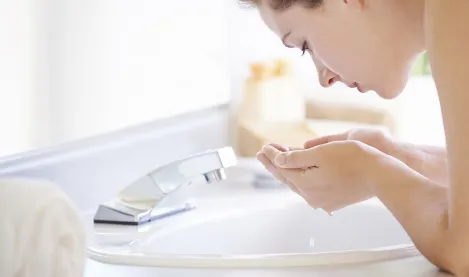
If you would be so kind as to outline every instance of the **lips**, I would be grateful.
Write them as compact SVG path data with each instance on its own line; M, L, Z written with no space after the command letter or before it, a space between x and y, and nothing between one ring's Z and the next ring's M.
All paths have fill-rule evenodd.
M347 85L348 87L354 89L352 88L356 88L360 93L363 93L363 91L358 83L354 82L352 83Z
M357 85L356 87L357 89L360 93L364 93L364 92L358 84Z

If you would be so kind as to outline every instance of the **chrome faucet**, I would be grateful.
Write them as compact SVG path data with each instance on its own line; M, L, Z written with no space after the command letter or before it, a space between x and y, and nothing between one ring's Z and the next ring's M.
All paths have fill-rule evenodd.
M180 202L174 205L173 201L168 201L170 197L184 185L189 183L198 177L202 177L206 183L212 183L216 181L226 179L226 175L224 169L236 165L236 156L234 151L231 147L219 148L221 149L211 150L190 156L167 164L159 167L138 179L121 191L116 198L99 206L94 217L94 223L100 223L130 225L138 225L156 220L160 218L190 210L194 208L193 204Z

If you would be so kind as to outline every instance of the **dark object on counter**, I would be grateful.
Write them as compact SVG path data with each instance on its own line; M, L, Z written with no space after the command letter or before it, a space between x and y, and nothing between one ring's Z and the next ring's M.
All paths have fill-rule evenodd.
M283 189L288 187L285 184L278 180L273 177L272 175L260 173L256 173L254 176L252 184L253 186L254 187L262 189Z

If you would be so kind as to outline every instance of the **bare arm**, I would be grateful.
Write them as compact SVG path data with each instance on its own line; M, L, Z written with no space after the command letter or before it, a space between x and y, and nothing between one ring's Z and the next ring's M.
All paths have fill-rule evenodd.
M396 159L387 159L378 163L378 170L374 171L373 185L375 194L386 206L393 214L402 225L422 254L433 263L444 270L453 271L454 266L448 264L446 261L448 254L446 254L445 245L447 238L447 226L448 188L430 180L417 172L408 168L404 163Z
M385 161L377 172L383 174L376 186L376 194L390 209L402 224L422 253L436 265L458 276L469 276L469 200L469 89L467 85L467 79L469 75L469 60L465 59L469 44L469 1L463 0L442 1L438 0L427 0L426 13L426 34L428 50L432 64L432 68L439 95L446 135L447 147L448 175L448 187L441 186L414 171L407 170L405 165L395 160L391 162L398 166L389 167L389 161Z
M469 274L469 258L466 254L469 248L469 141L469 92L467 80L469 73L469 61L466 57L469 46L469 0L454 0L450 1L428 0L427 11L427 43L435 80L438 89L446 135L449 177L450 181L448 215L448 228L447 241L452 254L459 259L464 259L461 263L465 264L465 274Z
M433 181L443 185L447 186L449 182L448 176L447 163L446 149L442 147L421 145L417 145L403 142L394 142L388 154L402 161L409 167Z

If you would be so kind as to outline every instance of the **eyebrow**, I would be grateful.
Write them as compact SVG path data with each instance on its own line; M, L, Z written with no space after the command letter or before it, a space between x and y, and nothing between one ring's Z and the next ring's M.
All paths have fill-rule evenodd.
M294 48L293 46L289 45L286 44L286 40L291 33L291 31L289 31L289 32L284 35L283 35L282 39L282 43L283 43L285 47L290 48Z

